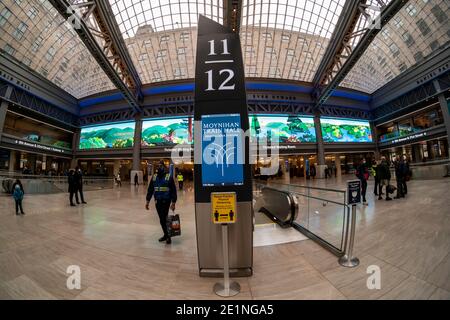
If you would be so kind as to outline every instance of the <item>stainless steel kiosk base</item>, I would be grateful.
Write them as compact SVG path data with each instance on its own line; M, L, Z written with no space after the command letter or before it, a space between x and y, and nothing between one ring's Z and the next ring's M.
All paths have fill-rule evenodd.
M229 288L227 291L223 283L216 283L213 288L215 293L219 296L224 297L231 297L236 295L240 293L240 287L239 283L235 282L231 282L229 286Z

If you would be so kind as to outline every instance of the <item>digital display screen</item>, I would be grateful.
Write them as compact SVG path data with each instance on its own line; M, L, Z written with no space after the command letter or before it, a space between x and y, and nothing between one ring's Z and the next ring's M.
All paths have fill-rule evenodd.
M167 118L147 120L143 121L141 145L144 147L163 146L167 146L179 144L192 144L193 140L193 121L192 117L178 117L176 118Z
M80 150L87 149L114 148L128 148L133 146L135 126L135 122L119 123L89 127L82 128L81 130L79 148Z
M369 122L362 120L357 120L337 119L321 118L321 124L323 139L324 142L372 142L372 135Z
M288 115L282 116L276 115L252 115L249 117L251 132L251 138L253 142L257 138L266 138L269 140L274 137L278 137L278 143L315 143L316 141L314 122L313 118L309 117L300 117L296 115Z
M216 115L203 115L201 119L202 137L202 186L218 186L243 185L244 169L244 160L245 146L242 139L241 122L240 114L220 114Z

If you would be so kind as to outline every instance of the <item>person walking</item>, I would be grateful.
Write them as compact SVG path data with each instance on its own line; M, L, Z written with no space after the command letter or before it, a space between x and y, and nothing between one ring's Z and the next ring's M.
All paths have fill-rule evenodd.
M373 160L371 169L372 175L374 178L374 192L373 192L375 196L378 196L378 192L380 184L380 181L378 171L379 171L378 167L378 163L374 158Z
M17 179L13 185L13 190L12 195L15 201L16 215L19 215L19 208L22 215L25 215L22 204L23 199L24 195L24 190L22 185L19 179Z
M378 193L378 200L382 200L382 194L383 186L386 186L385 190L386 194L386 201L389 201L393 199L389 197L388 187L390 182L391 176L389 165L387 162L386 158L384 156L381 158L381 162L378 167L377 174L379 177L380 181Z
M313 179L315 179L316 174L316 170L315 165L311 165L310 170L310 174Z
M119 172L116 177L116 181L118 186L121 187L121 177Z
M404 173L403 186L402 184L403 190L403 194L406 195L407 193L407 181L409 181L411 177L411 172L409 164L409 162L406 155L403 155L404 167Z
M357 167L356 174L358 178L361 182L361 194L363 201L363 205L368 205L366 198L367 185L367 181L369 178L369 173L365 158L362 158L360 162L359 166Z
M395 166L395 173L397 184L397 193L394 199L398 199L406 197L405 196L403 186L404 188L405 170L405 164L402 157L398 156L396 157Z
M70 206L76 206L73 201L73 198L75 194L76 202L79 203L78 199L77 188L77 183L75 175L75 171L72 169L71 169L68 174L68 191L70 195L69 197L70 201Z
M155 205L159 218L161 227L164 235L158 241L162 242L166 241L167 245L171 243L171 238L167 226L167 218L169 209L175 210L175 205L177 198L177 192L173 177L168 173L163 161L161 161L158 168L157 173L153 175L147 191L146 202L145 208L149 211L149 204L152 197L154 194L155 201Z
M75 171L76 189L77 187L76 191L77 195L79 192L81 201L84 204L88 203L84 201L83 187L83 174L81 169L77 166ZM78 199L78 195L76 198L78 204L79 204Z
M184 178L181 172L182 171L179 171L177 177L178 182L179 186L179 190L182 190L183 188L183 184Z
M138 174L136 173L134 177L134 184L135 186L139 186L139 180L138 182L139 178L138 180Z

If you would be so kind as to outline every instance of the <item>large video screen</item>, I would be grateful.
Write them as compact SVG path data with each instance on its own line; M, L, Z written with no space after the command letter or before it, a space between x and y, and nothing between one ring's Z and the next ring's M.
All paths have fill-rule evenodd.
M252 139L266 137L269 141L275 133L279 139L279 143L316 143L316 136L313 118L309 117L301 117L294 115L287 115L283 116L275 115L251 115L249 119Z
M178 117L176 118L169 118L145 120L143 123L141 145L144 146L163 146L179 144L191 144L193 135L192 134L193 130L192 117Z
M243 185L243 165L244 163L243 152L244 145L242 141L240 114L219 114L215 115L203 115L201 120L202 136L202 163L201 167L202 177L202 186L216 186L239 185Z
M134 139L135 122L127 122L125 123L118 123L82 128L80 138L79 149L87 149L110 148L125 148L132 147Z
M334 119L326 118L321 118L321 123L323 139L324 142L372 142L372 135L369 122L361 120Z

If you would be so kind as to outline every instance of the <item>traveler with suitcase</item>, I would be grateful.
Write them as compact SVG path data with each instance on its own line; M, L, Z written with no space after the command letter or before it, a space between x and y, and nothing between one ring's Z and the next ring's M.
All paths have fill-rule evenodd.
M166 169L163 161L161 161L156 174L154 174L149 185L146 198L146 203L145 208L149 211L149 202L154 194L155 200L155 206L160 220L160 224L164 235L158 240L161 242L166 241L167 245L171 243L171 237L167 225L169 209L175 210L175 205L177 198L177 192L173 177L170 174Z

